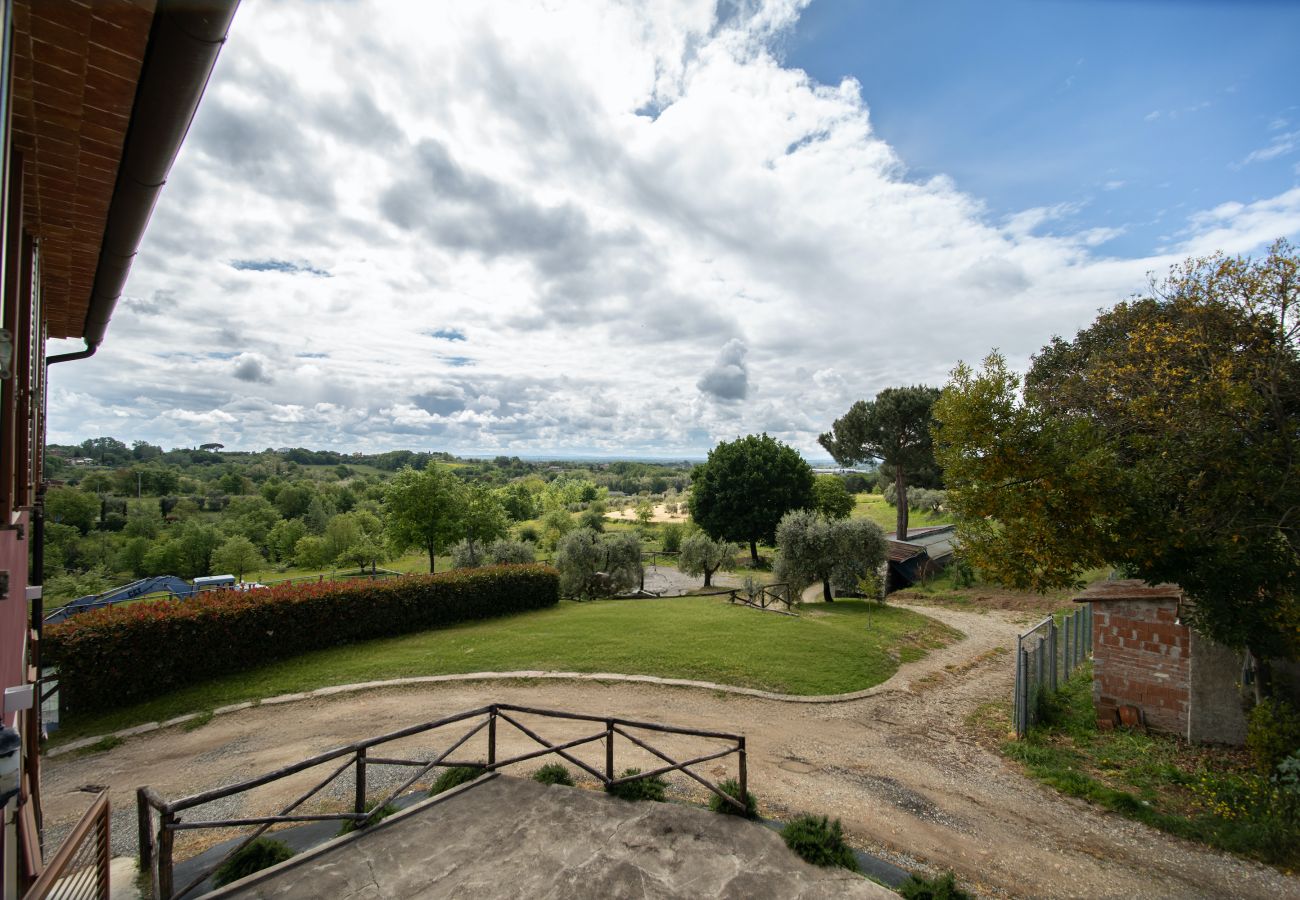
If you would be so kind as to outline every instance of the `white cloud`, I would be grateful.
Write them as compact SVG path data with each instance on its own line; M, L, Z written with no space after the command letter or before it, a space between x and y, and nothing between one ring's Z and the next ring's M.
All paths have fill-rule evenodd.
M400 446L466 451L702 452L720 439L765 430L821 456L815 438L854 401L895 383L941 382L957 359L980 359L994 346L1022 361L1054 333L1070 333L1189 251L1247 250L1300 228L1297 192L1202 212L1172 237L1167 253L1143 259L1108 258L1099 249L1123 224L1071 234L1076 204L1060 203L993 221L982 203L941 175L920 182L874 128L858 82L823 85L783 65L773 50L804 2L739 3L719 22L713 0L658 0L654 3L530 2L398 4L336 1L242 5L205 99L158 207L107 340L94 359L52 369L51 438L65 440L106 433L178 446L216 438L229 447L310 446L379 450ZM107 410L130 410L129 424Z

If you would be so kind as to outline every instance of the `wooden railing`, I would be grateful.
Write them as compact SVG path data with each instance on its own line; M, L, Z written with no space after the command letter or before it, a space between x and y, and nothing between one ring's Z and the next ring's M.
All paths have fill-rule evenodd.
M558 756L608 787L678 771L743 813L744 802L723 791L718 784L690 770L690 767L736 754L739 798L748 796L745 736L623 719L495 703L342 746L246 781L172 801L166 801L146 786L137 790L141 869L152 872L153 897L168 900L185 897L205 882L223 863L275 825L335 820L363 827L376 818L385 807L437 767L472 766L488 772L549 755ZM273 815L194 821L183 818L182 812L263 786L331 762L338 763L323 779ZM174 881L176 834L184 830L252 827L252 831L226 853L177 890ZM462 723L469 728L426 760L376 756L371 751L386 744ZM728 746L680 762L633 731L662 733L724 741ZM351 768L356 773L351 812L298 812L303 805ZM413 773L379 801L367 806L367 768L370 764L413 768ZM525 716L598 725L587 735L559 742L550 741L520 719ZM635 775L616 777L616 735L664 764ZM541 748L504 758L498 753L500 723L515 730ZM454 760L451 755L486 730L486 757L476 760ZM594 743L603 743L603 765L585 762L570 751Z
M785 583L762 585L753 593L743 588L732 589L727 592L731 603L738 603L758 609L770 610L794 615L792 608L798 602L794 599L791 586ZM776 609L782 605L784 609Z
M109 900L110 826L110 811L107 791L97 795L90 808L75 825L56 854L24 896L24 900L43 900L48 897L56 897L60 900L90 900Z

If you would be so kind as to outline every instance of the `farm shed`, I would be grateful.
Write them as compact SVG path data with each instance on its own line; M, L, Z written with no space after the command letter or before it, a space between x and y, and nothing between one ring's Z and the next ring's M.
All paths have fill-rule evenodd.
M1113 723L1121 706L1133 706L1140 710L1144 724L1151 729L1179 735L1191 741L1240 745L1245 742L1246 722L1239 682L1243 668L1243 655L1211 640L1185 624L1182 615L1191 602L1176 584L1149 585L1139 580L1097 582L1073 601L1093 605L1093 695L1099 721ZM1278 688L1295 684L1300 668L1293 664L1275 663Z
M907 541L896 540L894 532L887 535L887 561L888 571L887 592L904 589L946 568L952 561L958 542L955 525L944 525L909 531Z

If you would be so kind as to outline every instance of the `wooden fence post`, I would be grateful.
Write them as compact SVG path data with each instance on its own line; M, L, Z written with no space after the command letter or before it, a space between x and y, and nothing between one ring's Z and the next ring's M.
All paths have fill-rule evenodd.
M606 719L606 750L605 773L607 782L613 780L614 776L614 751L613 747L614 733L614 723L613 719Z
M490 709L489 713L488 734L488 766L490 770L495 767L496 757L496 736L497 714L497 708L494 704Z
M365 807L367 791L367 750L364 746L357 750L356 757L354 795L354 812L358 814L366 813Z
M147 797L145 788L141 787L137 791L138 835L139 847L139 867L141 871L148 871L152 868L153 856L153 844L150 807Z
M172 813L164 810L161 815L157 852L158 860L158 876L155 882L155 895L163 900L171 900L174 892L173 875L173 853L174 831L169 827L176 822L176 816Z
M739 736L737 745L738 749L739 800L743 806L747 806L747 760L746 741L744 736Z

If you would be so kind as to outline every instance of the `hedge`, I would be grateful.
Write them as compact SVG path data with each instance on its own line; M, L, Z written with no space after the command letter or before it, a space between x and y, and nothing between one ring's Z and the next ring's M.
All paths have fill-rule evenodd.
M58 666L61 708L74 712L97 712L146 700L189 684L328 647L444 627L463 622L554 606L559 601L558 573L550 567L533 564L460 570L442 574L347 584L329 582L278 586L260 590L209 592L193 599L125 604L85 613L46 629L42 654L47 663Z

